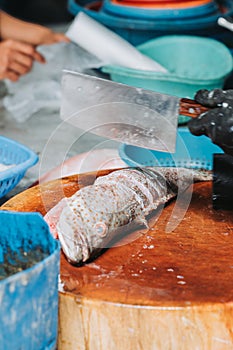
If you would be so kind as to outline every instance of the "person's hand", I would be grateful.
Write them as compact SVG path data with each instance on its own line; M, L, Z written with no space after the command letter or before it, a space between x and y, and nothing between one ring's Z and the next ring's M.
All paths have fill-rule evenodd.
M12 81L18 81L19 77L29 72L31 70L34 60L44 64L45 61L42 55L38 52L36 50L33 46L28 44L13 40L6 40L1 42L0 43L0 79L8 79Z
M200 115L200 116L189 121L188 127L191 133L198 136L202 135L206 135L211 139L213 143L221 147L225 153L233 155L233 90L229 90L225 91L221 89L215 89L210 91L206 90L199 90L196 94L194 98L197 102L203 105L203 106L210 107L210 110Z

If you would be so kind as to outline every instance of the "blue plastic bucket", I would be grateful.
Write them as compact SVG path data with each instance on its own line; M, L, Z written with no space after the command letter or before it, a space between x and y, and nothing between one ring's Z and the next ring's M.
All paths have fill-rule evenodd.
M230 31L226 30L218 25L217 21L220 16L229 16L233 15L233 4L232 0L225 0L222 5L223 11L219 8L217 12L209 15L196 18L184 18L172 20L171 18L167 19L157 19L133 18L123 17L106 12L99 1L94 0L68 0L68 9L71 14L76 15L81 11L85 13L117 33L134 45L138 45L151 39L165 35L182 34L203 36L216 38L225 42L232 43L232 34Z
M40 214L36 213L15 213L0 211L0 223L1 227L0 244L0 267L6 258L6 254L17 254L21 260L21 247L26 253L39 247L46 256L30 268L14 274L0 281L0 350L51 350L56 348L58 321L58 281L60 254L60 250L59 243L52 236L47 225Z
M153 20L162 19L171 19L169 20L178 19L185 19L189 18L193 19L197 17L204 16L212 15L217 13L218 8L215 2L212 2L198 6L179 8L168 8L161 6L161 8L145 7L141 6L139 7L135 6L131 6L123 4L115 3L110 0L103 0L102 10L114 15L131 18L144 19L155 19Z
M138 147L124 144L121 144L119 148L119 154L122 160L130 167L145 166L183 167L190 168L201 168L209 170L212 170L213 164L213 153L223 153L223 151L217 146L212 143L208 137L204 136L200 136L198 137L191 134L187 128L179 128L177 135L176 150L175 154L161 152Z

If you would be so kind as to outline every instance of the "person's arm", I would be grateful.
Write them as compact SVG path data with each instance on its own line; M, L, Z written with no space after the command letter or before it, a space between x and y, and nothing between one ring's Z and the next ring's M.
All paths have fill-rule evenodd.
M0 10L0 36L1 40L11 39L27 43L35 46L45 44L50 44L63 41L68 42L70 41L64 34L55 32L46 27L39 25L23 21L11 16L4 12Z
M225 153L233 156L233 90L229 90L225 91L221 89L215 89L210 91L206 90L199 90L196 94L194 98L197 102L205 106L210 107L209 111L205 112L197 118L192 119L188 124L188 127L191 133L198 136L201 135L205 135L209 137L212 141L214 143L221 147Z
M9 79L16 82L21 76L27 73L31 70L34 60L44 64L45 60L44 57L36 50L36 46L44 44L51 44L63 41L69 42L69 39L64 34L56 33L45 27L38 25L22 21L11 16L0 10L0 80L5 79Z

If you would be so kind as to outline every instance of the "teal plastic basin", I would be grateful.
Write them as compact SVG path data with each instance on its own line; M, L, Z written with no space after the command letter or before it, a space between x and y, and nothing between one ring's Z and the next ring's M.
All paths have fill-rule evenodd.
M200 89L207 89L222 88L226 79L232 71L233 63L231 52L225 45L214 39L185 35L170 35L154 39L138 46L139 51L155 60L167 69L168 73L138 70L112 65L107 65L102 68L103 72L110 74L111 80L125 84L159 92L174 95L180 97L186 97L193 98L196 92ZM187 118L180 117L179 121L186 121Z

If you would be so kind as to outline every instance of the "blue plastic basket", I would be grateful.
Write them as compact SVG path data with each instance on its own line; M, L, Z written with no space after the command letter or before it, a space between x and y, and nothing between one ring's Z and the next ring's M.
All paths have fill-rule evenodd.
M1 304L0 311L0 350L26 349L37 350L56 350L58 323L58 278L60 262L60 244L52 236L47 225L40 214L36 213L16 213L0 211L0 223L1 227L0 244L0 262L3 263L6 258L5 254L17 254L19 260L22 256L22 250L26 252L32 251L39 247L44 254L45 252L45 257L31 267L10 276L0 281L0 300Z
M153 166L174 167L201 168L211 170L213 165L212 160L214 153L223 153L223 151L217 146L212 143L208 137L204 136L200 136L198 137L191 134L187 128L180 128L177 135L176 150L175 154L161 152L147 149L124 144L120 145L119 150L119 155L126 164L132 167L143 166Z
M0 136L0 163L6 165L15 165L10 168L6 170L0 172L0 197L2 197L16 186L23 177L26 171L35 164L36 164L38 160L38 156L31 150L25 146L15 141L5 137Z
M134 45L138 45L148 40L164 35L182 34L212 37L224 42L230 45L232 42L232 33L224 28L220 27L217 23L219 17L229 16L233 15L233 0L225 0L221 3L224 10L219 9L214 13L208 15L195 18L182 18L173 20L164 18L153 20L155 19L135 18L123 17L108 13L103 8L100 1L92 0L68 0L68 10L72 15L76 15L81 11L85 13L117 33Z

